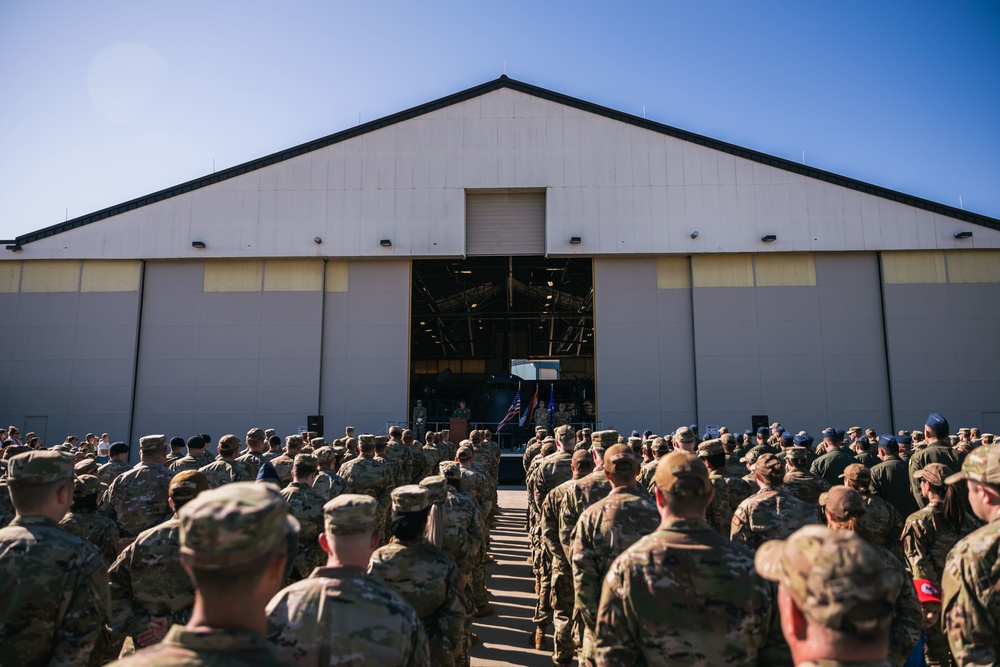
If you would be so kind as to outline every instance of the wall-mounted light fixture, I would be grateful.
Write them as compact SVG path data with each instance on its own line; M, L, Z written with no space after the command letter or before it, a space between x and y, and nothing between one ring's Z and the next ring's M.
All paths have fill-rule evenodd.
M971 238L973 236L973 232L969 231L961 231L954 234L954 238L963 240Z
M207 247L206 246L205 242L201 241L193 241L191 245L192 245L193 248L200 249L204 249Z
M320 244L322 243L322 238L318 236L313 238L315 244Z
M392 243L390 239L381 239L379 243L381 247L391 247Z
M692 239L696 239L699 235L699 233L696 229L696 231L691 232L690 237Z
M582 238L578 236L574 236L570 238L569 242L574 245L578 245L582 243Z
M766 234L768 235L763 235L760 240L763 242L770 243L776 241L777 237L776 235L772 234Z

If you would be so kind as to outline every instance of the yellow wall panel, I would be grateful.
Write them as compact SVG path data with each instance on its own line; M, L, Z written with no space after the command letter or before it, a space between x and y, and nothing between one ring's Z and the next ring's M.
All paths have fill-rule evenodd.
M136 260L83 260L80 292L135 292L139 290L140 276L140 262Z
M983 249L979 250L952 250L946 251L948 274L948 280L952 283L1000 283L1000 250Z
M348 292L348 262L331 260L327 262L326 269L326 279L325 292Z
M683 256L657 257L657 288L662 289L687 289L691 287L689 258Z
M77 292L79 289L81 261L77 260L41 260L24 262L21 283L21 293L68 292Z
M204 281L204 292L252 292L261 290L262 282L262 262L258 260L210 260L205 262Z
M753 278L752 257L748 254L733 254L731 255L696 255L691 257L692 263L693 283L695 287L750 287L754 285Z
M816 275L814 255L807 253L776 253L774 254L759 254L755 256L756 285L760 287L781 286L816 286Z
M0 263L0 293L17 293L19 289L21 270L21 262L17 261L5 261Z
M322 260L266 260L264 267L264 291L275 292L320 291L323 286L323 267Z
M945 264L944 253L940 251L884 251L882 255L883 275L886 284L938 284L946 282Z

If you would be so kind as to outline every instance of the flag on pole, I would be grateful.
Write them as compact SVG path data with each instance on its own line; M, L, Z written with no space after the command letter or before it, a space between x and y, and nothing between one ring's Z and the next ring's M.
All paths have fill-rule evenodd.
M538 404L538 389L537 385L534 394L527 404L526 409L522 415L518 425L523 427L530 419Z
M520 415L521 406L520 397L520 392L517 390L513 402L504 418L502 419L497 428L498 432L509 422L516 416Z
M551 426L554 421L555 406L554 401L554 382L550 386L550 395L548 404L549 418L549 425Z

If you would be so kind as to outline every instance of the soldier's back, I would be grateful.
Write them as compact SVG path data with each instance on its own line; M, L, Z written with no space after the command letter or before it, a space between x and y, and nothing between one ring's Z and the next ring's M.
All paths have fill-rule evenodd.
M323 530L323 506L327 501L324 496L305 483L293 482L279 492L288 504L289 513L297 519L300 525L298 554L293 564L295 578L299 579L307 577L315 567L320 566L325 559L317 540L318 536Z
M238 461L220 458L210 464L198 469L204 474L208 480L208 488L213 489L223 485L235 482L249 481L253 481L244 467Z
M280 667L286 664L276 657L273 646L261 634L247 630L225 630L221 629L201 630L191 629L175 624L168 631L163 641L121 660L111 663L111 667Z
M705 520L682 519L667 521L653 533L639 540L614 561L607 575L597 617L595 653L599 664L692 665L757 665L759 652L766 642L774 604L770 586L755 572L752 552L743 545L733 543L714 531Z
M954 657L959 665L976 665L995 664L1000 656L1000 563L1000 520L994 520L958 541L948 555L943 578L942 613L943 625Z
M196 457L189 454L169 464L167 467L176 474L177 473L193 470L197 470L211 462L206 460L200 456Z
M106 496L106 502L112 509L122 537L135 537L141 532L160 523L172 515L168 502L169 484L175 473L164 466L154 463L142 462L130 470L122 474L113 481Z
M327 501L332 499L346 492L347 487L347 483L345 479L331 470L322 469L318 471L317 476L313 484L313 489L325 497Z
M280 456L276 457L270 461L279 478L282 489L292 482L292 468L294 464L294 457L289 456L288 452L283 452Z
M371 458L359 457L343 464L338 474L346 480L348 493L368 495L375 498L383 495L386 484L390 481L385 463Z
M59 523L60 527L96 546L102 554L106 567L110 567L117 557L119 532L116 524L106 516L95 512L75 511L70 510Z
M389 587L372 579L360 568L345 567L333 568L324 567L315 571L313 575L282 590L268 604L268 640L276 646L278 657L289 665L324 667L331 665L350 665L354 667L423 667L429 664L428 646L424 628L412 606Z
M821 494L830 489L831 485L823 478L803 470L793 469L787 469L784 478L784 487L793 495L799 499L811 505L817 505Z
M97 473L97 477L102 484L110 485L113 480L123 473L131 469L132 465L125 461L109 461L98 468Z
M101 630L108 616L109 603L107 574L102 557L97 547L61 528L49 518L33 517L16 517L10 525L0 530L0 664L28 667L55 664L85 664L101 640Z
M263 454L259 452L248 451L235 459L236 463L242 466L246 470L249 480L255 480L260 469L265 461Z
M734 514L730 538L735 542L739 542L754 549L767 540L784 539L803 526L818 523L818 512L816 508L800 500L781 487L771 487L760 491L742 502Z

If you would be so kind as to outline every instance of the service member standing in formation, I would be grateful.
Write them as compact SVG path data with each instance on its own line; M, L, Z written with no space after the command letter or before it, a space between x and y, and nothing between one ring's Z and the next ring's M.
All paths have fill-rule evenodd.
M92 544L62 529L58 525L73 501L73 456L58 451L31 451L8 459L7 480L10 496L17 513L11 524L0 530L0 664L30 667L49 665L86 665L93 651L102 651L103 627L108 617L109 601L107 573L101 554Z
M234 483L204 492L183 507L179 514L180 525L181 561L195 585L196 593L191 619L186 626L173 625L162 642L114 663L114 667L158 667L167 665L276 667L282 665L264 636L266 629L265 605L280 589L284 581L290 540L298 530L298 524L288 513L286 503L270 484Z
M307 667L327 667L331 665L350 665L354 667L430 667L430 655L424 628L413 607L389 587L376 581L365 572L378 541L378 503L367 495L341 494L323 506L324 530L319 539L323 550L327 555L325 566L315 569L310 576L280 591L267 605L268 627L267 638L276 648L278 656L285 664Z
M802 526L819 522L816 508L799 500L786 490L783 485L785 466L774 454L763 454L754 463L754 477L761 490L744 500L734 512L730 538L755 549L766 540L784 538Z
M167 445L165 435L148 435L140 438L140 463L130 470L118 476L111 484L101 509L113 519L118 525L123 548L144 530L152 527L169 518L172 513L168 501L169 484L174 475L173 471L165 467Z

